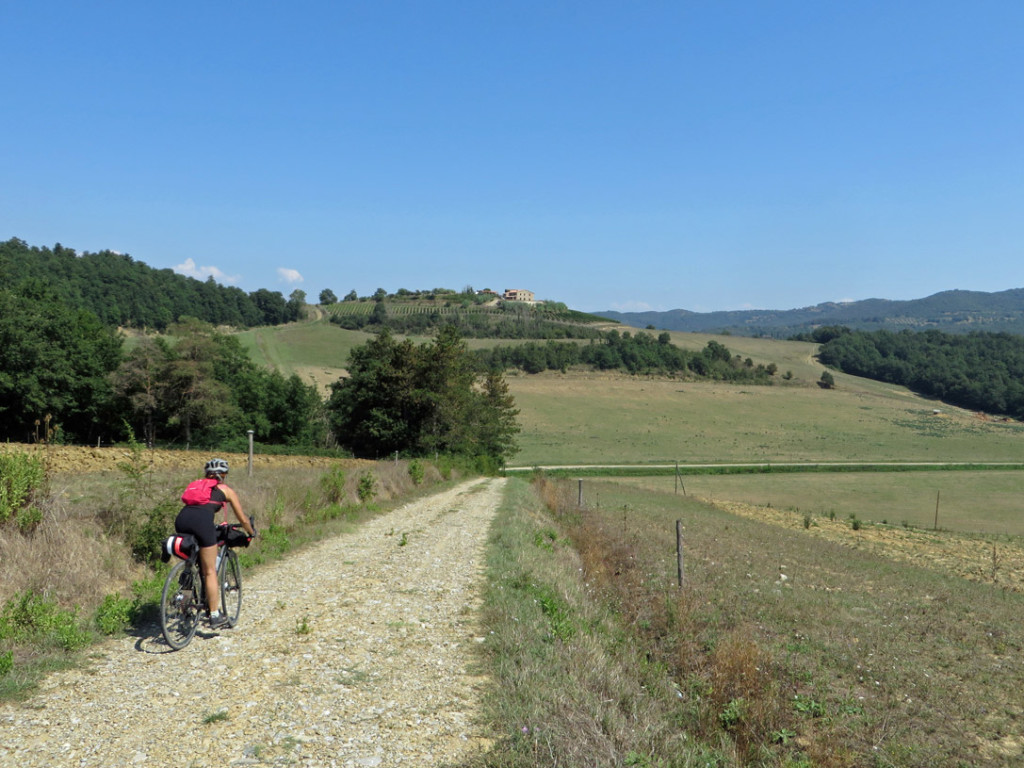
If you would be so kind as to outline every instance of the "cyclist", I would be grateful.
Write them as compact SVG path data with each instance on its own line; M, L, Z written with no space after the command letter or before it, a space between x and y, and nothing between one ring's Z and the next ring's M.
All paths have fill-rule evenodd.
M255 537L255 532L249 519L243 510L237 493L223 482L229 470L227 460L215 458L205 464L204 477L189 484L182 496L182 500L185 504L175 520L176 533L188 533L196 537L200 547L200 568L203 574L210 615L211 628L220 628L228 624L229 620L220 610L220 594L216 571L217 544L216 513L226 504L230 504L233 513L250 538Z

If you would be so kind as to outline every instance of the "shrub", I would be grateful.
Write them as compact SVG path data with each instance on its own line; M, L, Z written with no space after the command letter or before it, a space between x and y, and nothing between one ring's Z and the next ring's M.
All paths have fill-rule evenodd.
M8 601L0 614L0 640L17 644L24 643L38 643L44 645L55 646L67 651L79 649L90 641L89 632L79 626L76 611L58 608L55 601L28 590Z
M372 472L366 471L359 478L357 489L357 494L361 502L365 504L373 500L378 494L377 482L375 477Z
M423 465L418 459L414 459L409 463L408 470L409 475L414 485L418 486L423 482L425 475L425 471Z
M320 479L320 486L327 501L331 504L340 504L344 498L346 477L344 471L339 467L332 467L329 471L323 474Z
M114 594L108 594L97 610L95 620L97 626L103 634L112 635L126 628L131 623L134 606L133 600Z
M174 532L174 521L178 508L178 504L172 501L168 501L152 508L146 515L146 519L132 531L130 538L132 553L137 561L154 565L159 561L162 541Z
M29 502L34 492L40 488L45 478L45 474L42 462L37 456L16 452L0 454L0 523L6 522L23 509ZM22 523L19 518L18 523L20 528Z

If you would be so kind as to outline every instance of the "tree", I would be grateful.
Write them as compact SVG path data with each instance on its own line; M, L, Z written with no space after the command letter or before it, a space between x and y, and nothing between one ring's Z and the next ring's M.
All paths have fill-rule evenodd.
M358 301L359 297L355 289L348 291L344 298L344 301Z
M501 376L495 372L478 381L473 358L454 326L447 326L429 345L415 346L410 340L396 341L387 327L374 339L351 351L348 365L349 377L334 383L327 407L330 423L338 442L362 457L378 457L397 452L412 456L430 456L438 453L487 458L492 467L514 454L518 412Z
M306 292L300 289L294 289L290 295L287 304L287 316L289 321L293 322L301 319L303 308L306 302Z
M180 425L186 444L192 441L194 422L210 424L230 416L234 407L229 388L215 378L215 364L221 362L215 332L212 327L194 318L184 318L168 330L178 339L173 349L173 356L166 369L166 405L171 424Z
M157 422L164 404L168 365L171 355L165 340L146 336L135 346L112 376L112 380L115 393L126 400L131 413L142 420L144 441L147 447L152 448L156 442Z
M389 330L385 329L373 339L351 351L348 365L349 377L334 383L328 403L329 422L339 444L345 445L358 455L377 458L398 451L407 451L415 441L415 432L421 417L414 397L417 351L410 340L397 342Z
M120 362L122 340L115 330L102 324L96 315L86 310L69 308L42 284L33 284L19 295L0 289L0 421L3 437L18 441L25 440L34 434L34 423L50 418L72 440L91 440L108 419L111 391L108 376Z
M287 305L284 298L280 292L272 291L265 289L259 289L250 295L253 302L262 314L262 323L270 325L280 324L287 321L288 317Z
M824 389L833 389L835 386L835 380L833 375L828 371L823 371L819 381L819 386Z
M323 289L319 295L319 304L323 306L334 304L338 302L337 297L331 289Z

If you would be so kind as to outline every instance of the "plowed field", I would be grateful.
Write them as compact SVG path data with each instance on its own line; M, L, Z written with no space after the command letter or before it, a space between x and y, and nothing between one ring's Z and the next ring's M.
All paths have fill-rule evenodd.
M43 457L50 471L60 473L84 473L114 471L122 464L132 459L130 451L124 447L91 447L48 445L32 445L5 443L0 445L0 451L20 451L38 454ZM143 460L147 467L157 470L189 469L199 471L203 464L214 454L192 450L157 450L143 451ZM254 467L286 467L369 466L372 462L303 456L276 456L254 455L253 460ZM237 471L247 467L247 454L218 453L216 455L228 460L231 467Z

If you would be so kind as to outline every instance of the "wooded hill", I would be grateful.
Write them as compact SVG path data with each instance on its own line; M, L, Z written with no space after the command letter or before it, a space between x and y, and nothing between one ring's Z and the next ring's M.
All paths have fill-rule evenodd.
M248 294L236 287L225 287L210 279L203 281L177 274L169 269L155 269L126 255L107 250L80 253L57 244L52 248L31 246L15 238L0 244L0 285L18 296L38 297L44 294L60 301L69 308L89 311L107 326L148 328L162 331L182 317L194 317L210 324L243 327L278 324L299 318L305 295L287 300L279 293L263 289Z
M847 373L904 386L918 393L954 405L991 414L1007 415L1019 420L1024 419L1024 337L1002 333L946 334L935 331L894 333L887 331L863 332L839 327L820 329L816 340L824 342L819 350L819 361Z
M949 333L968 333L974 331L1005 332L1024 335L1024 288L991 293L959 290L944 291L922 299L903 301L873 299L844 303L827 302L804 308L785 310L750 310L698 313L680 309L663 312L644 312L626 313L605 310L594 314L634 326L688 332L729 333L737 335L788 338L806 333L819 326L842 325L855 330L939 330Z

